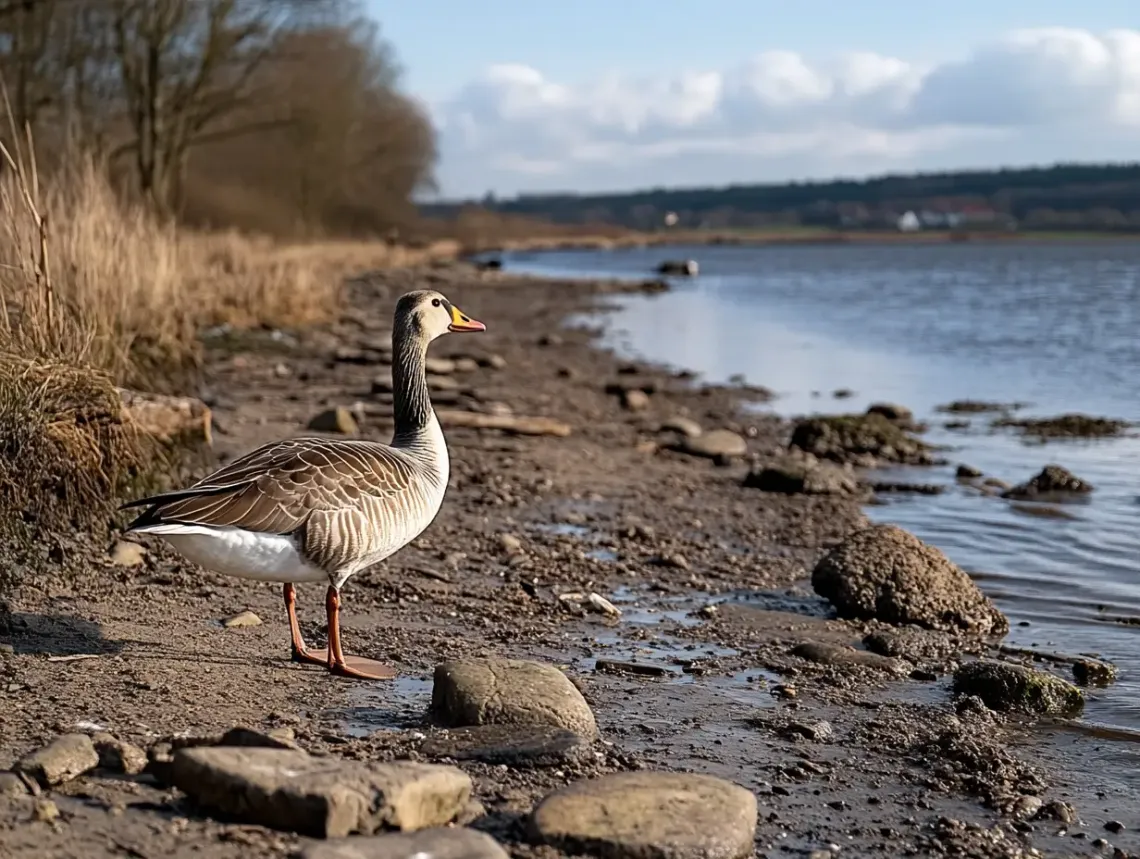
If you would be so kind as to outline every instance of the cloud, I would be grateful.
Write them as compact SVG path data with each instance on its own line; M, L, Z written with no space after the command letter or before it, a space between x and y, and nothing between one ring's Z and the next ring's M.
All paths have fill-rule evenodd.
M724 70L684 70L662 80L612 74L576 87L550 80L540 70L520 65L497 65L432 110L441 132L443 186L448 194L553 190L599 190L645 186L760 181L872 173L884 170L1031 163L1043 161L1140 158L1140 29L1098 33L1076 29L1046 28L1012 32L954 61L931 65L857 50L819 63L791 50L767 50Z

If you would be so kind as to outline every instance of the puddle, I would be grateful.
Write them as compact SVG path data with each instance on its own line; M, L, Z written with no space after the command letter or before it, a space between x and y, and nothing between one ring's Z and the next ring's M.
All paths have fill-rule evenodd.
M616 562L618 556L613 550L600 548L589 551L585 553L587 558L601 561L612 562Z
M380 731L395 731L420 727L431 700L432 686L432 677L401 676L390 682L373 685L363 685L348 694L348 706L326 710L325 715L346 737L361 738Z
M585 537L591 534L591 530L584 525L564 523L539 523L531 526L536 530L547 533L565 536L581 537Z

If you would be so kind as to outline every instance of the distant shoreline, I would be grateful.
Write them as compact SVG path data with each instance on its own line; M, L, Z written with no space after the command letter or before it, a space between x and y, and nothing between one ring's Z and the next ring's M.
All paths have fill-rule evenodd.
M1140 242L1140 234L1105 231L935 231L897 232L882 230L855 230L845 231L805 228L781 230L768 229L748 230L690 230L639 232L617 235L559 235L517 238L494 243L488 242L470 250L469 256L490 254L563 250L611 250L665 246L722 246L814 245L867 244L942 244L1011 242L1024 243L1087 242Z

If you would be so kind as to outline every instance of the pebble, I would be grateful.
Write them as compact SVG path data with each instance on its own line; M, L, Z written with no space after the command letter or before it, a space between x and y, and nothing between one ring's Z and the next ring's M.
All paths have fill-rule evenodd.
M676 432L688 438L696 438L702 434L703 429L699 423L694 419L678 415L665 419L659 426L659 431L664 432Z
M643 391L638 389L631 389L623 392L621 398L623 407L630 411L642 411L648 408L651 403L649 395Z
M335 433L347 435L356 435L360 431L357 422L351 411L347 407L339 406L335 408L323 411L312 418L307 425L308 429L320 432Z
M605 598L596 593L592 592L587 597L587 605L596 612L611 617L620 617L622 613L618 608Z
M119 773L134 775L143 772L147 765L148 760L145 752L137 746L119 739L110 734L104 733L97 733L92 738L99 760L99 765L103 768Z
M125 567L133 567L144 563L147 553L146 548L135 542L120 540L111 548L110 559L115 565Z
M885 671L900 676L906 676L910 671L910 667L900 660L891 657L847 647L819 642L810 641L798 644L791 651L793 655L816 663L843 666L861 666Z
M366 764L329 757L313 757L300 750L235 747L195 747L175 752L172 769L172 783L198 804L239 821L320 838L337 838L356 833L371 834L382 828L411 831L447 824L463 811L470 797L472 786L469 776L453 767L404 761L379 764Z
M350 838L311 845L298 854L299 859L509 859L506 851L488 835L468 828L431 828L412 833L402 833Z
M248 609L232 616L228 617L223 620L223 626L227 628L242 628L253 627L261 625L262 621L258 615Z
M454 360L454 371L457 373L467 373L477 371L480 365L476 359L469 357L459 357Z
M752 855L758 811L756 799L752 792L725 780L706 775L646 771L608 775L595 779L575 782L544 798L532 812L531 827L534 838L565 852L586 852L614 859L644 859L651 856L678 859L735 859Z
M37 800L34 807L33 817L36 821L48 823L54 822L61 815L58 806L52 801L46 798Z
M91 738L87 734L72 733L59 736L47 745L21 758L13 768L13 772L22 773L33 779L42 787L46 788L68 781L93 769L99 765L100 759Z
M424 363L424 367L428 375L448 375L454 373L456 369L456 365L454 360L447 358L427 357Z
M507 361L503 356L496 354L491 354L480 360L480 364L492 369L499 370L504 369L507 365Z
M431 709L432 719L442 727L462 727L493 724L560 727L589 739L597 737L597 726L593 713L579 691L563 672L553 666L530 661L495 658L459 660L438 665L434 673Z
M679 442L675 449L691 455L709 458L731 458L744 456L747 452L747 446L745 440L741 435L726 429L714 429L692 438L686 437Z
M514 555L522 552L522 542L517 536L510 534L499 534L499 540L500 546L504 553L508 555Z
M672 673L666 667L645 663L640 663L598 658L595 662L595 670L602 673L623 674L634 674L644 676L661 677Z
M958 464L956 471L956 476L960 479L976 479L983 477L983 472L978 468L965 464Z

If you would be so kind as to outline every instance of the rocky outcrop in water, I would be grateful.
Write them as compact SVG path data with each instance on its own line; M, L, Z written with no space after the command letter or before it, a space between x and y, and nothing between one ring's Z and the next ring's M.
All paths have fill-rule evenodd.
M1132 425L1127 421L1086 415L1077 413L1070 413L1047 418L1021 418L1003 417L993 422L993 427L1004 427L1019 430L1023 435L1032 436L1042 440L1061 438L1102 438L1119 436Z
M894 525L874 525L853 533L820 560L812 573L812 584L817 593L829 600L843 617L878 620L895 625L913 624L931 629L950 631L962 630L984 635L1008 633L1008 621L968 576L939 550Z
M1091 493L1095 487L1055 463L1044 467L1041 472L1028 481L1013 487L1003 492L1001 497L1017 500L1029 500L1060 495L1081 495Z
M935 462L930 447L881 414L876 413L860 415L836 415L809 418L796 423L789 446L823 459L860 466L872 466L879 462L925 465Z

